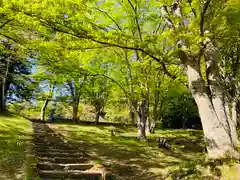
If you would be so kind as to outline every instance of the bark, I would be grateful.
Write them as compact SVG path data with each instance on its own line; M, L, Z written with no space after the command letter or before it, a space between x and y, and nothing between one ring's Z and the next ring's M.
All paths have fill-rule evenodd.
M95 119L95 124L98 124L99 122L100 112L99 110L96 114Z
M79 96L77 97L76 98L73 103L73 108L72 106L73 110L73 115L72 119L74 123L77 123L79 121L78 114L79 100Z
M237 118L237 123L239 127L240 123L240 102L237 98L236 103L236 110L237 116L236 114Z
M161 99L160 105L158 109L159 101L159 93L161 92L157 91L154 96L154 100L153 113L153 120L151 121L150 132L150 133L154 133L155 131L157 119L158 120L160 119L162 114L163 108L164 103L167 97L167 91L165 94L163 98L164 99Z
M54 85L50 85L50 88L47 96L45 100L41 109L40 118L41 121L45 121L45 112L48 104L52 96L54 88Z
M146 140L146 100L142 100L140 106L139 105L138 116L138 120L137 124L138 128L138 135L139 139Z
M151 122L150 129L150 133L154 133L155 132L156 124L156 123L158 119L158 110L159 96L159 91L156 91L154 94L154 98L153 113L153 118Z
M189 88L196 102L201 120L205 138L209 159L215 159L224 157L227 155L239 158L239 156L236 152L233 146L231 138L228 131L229 130L228 123L226 118L218 118L217 113L216 113L212 102L208 94L208 92L203 79L202 78L200 70L200 65L198 59L193 59L190 61L186 62L187 66L187 73L189 84Z
M146 132L150 133L150 126L151 126L150 122L149 117L146 117L146 121L145 130ZM147 115L146 114L146 116L147 116Z
M7 59L6 70L4 75L3 76L1 88L1 101L0 106L1 104L0 108L0 112L5 112L6 110L6 86L7 78L9 70L10 61L11 60Z
M130 117L131 124L134 125L135 123L135 117L136 117L134 112L133 109L132 105L130 105L129 117Z
M155 132L156 124L156 120L152 120L154 121L151 121L150 129L150 133L154 134Z
M127 72L129 84L130 92L130 97L128 101L130 110L129 115L130 119L132 124L134 125L135 121L136 123L135 116L134 105L133 98L134 90L132 76L131 66L128 59L128 55L126 51L125 53L125 60L127 67Z
M237 118L236 103L237 102L233 101L231 107L228 107L228 117L230 130L230 134L232 139L233 144L236 148L239 144L239 141L237 131Z
M227 91L226 93L221 85L218 66L217 67L217 62L220 56L217 50L209 39L207 39L207 44L205 49L206 67L207 76L208 80L208 84L211 91L211 95L212 101L213 106L218 118L222 121L226 122L225 126L224 126L230 137L234 147L238 144L238 138L236 129L236 125L237 125L232 118L232 105L236 106L230 102L233 101L233 98L227 98L228 96Z
M103 119L104 119L106 112L104 112L104 107L100 107L102 108L96 110L95 123L98 124L100 119L101 116Z

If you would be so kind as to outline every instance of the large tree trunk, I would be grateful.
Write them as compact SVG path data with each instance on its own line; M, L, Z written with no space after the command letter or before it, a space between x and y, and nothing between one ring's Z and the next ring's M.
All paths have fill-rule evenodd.
M195 62L187 62L187 73L189 84L189 88L196 102L201 120L205 138L208 155L210 159L215 159L224 157L227 155L233 156L238 158L238 155L235 150L229 133L229 126L226 118L218 118L218 117L212 102L207 92L208 92L204 82L201 75L200 69L200 65L195 58Z
M218 68L217 62L220 57L220 56L217 49L215 48L210 39L207 39L207 44L205 49L206 65L206 70L208 81L209 87L211 91L211 95L212 101L213 106L218 118L225 122L226 122L226 130L229 134L230 137L234 147L238 144L238 138L236 129L236 125L237 125L232 118L232 113L231 109L233 104L231 102L233 98L227 98L227 91L226 93L220 83L219 69Z
M50 88L47 96L42 106L40 116L40 120L43 121L45 120L45 112L48 104L52 96L54 88L54 87L55 86L50 84Z

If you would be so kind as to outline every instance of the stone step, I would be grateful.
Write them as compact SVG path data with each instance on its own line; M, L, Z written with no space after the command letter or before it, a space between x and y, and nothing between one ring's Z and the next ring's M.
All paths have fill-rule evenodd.
M42 162L44 163L39 163L37 164L37 168L41 169L42 170L83 170L81 171L87 170L93 167L95 165L87 163L83 164L62 164L50 163L46 163Z
M52 158L42 157L38 157L38 159L40 162L44 162L59 163L65 164L72 163L84 163L88 161L88 159L84 157L73 158L67 157L56 157Z
M73 147L70 147L66 145L56 144L46 145L42 144L36 145L36 144L32 147L38 151L39 150L47 150L51 151L52 149L65 150L73 150L77 151L79 150Z
M38 171L39 176L44 179L51 178L59 178L63 179L70 178L76 178L84 180L101 180L102 178L102 174L98 172L94 172L78 171L74 170L68 171L57 171L45 170L42 170Z
M74 157L76 158L86 156L86 154L82 153L75 153L77 152L73 153L69 153L54 151L56 152L37 152L37 155L41 157L69 157L73 158Z
M48 148L36 148L38 154L39 153L48 153L53 152L51 153L55 152L54 153L60 152L58 153L77 153L82 150L77 149L79 150L73 149L58 149L50 148L52 149Z
M50 146L63 147L76 148L76 147L71 146L62 142L63 143L59 142L47 142L41 141L43 142L35 142L33 143L37 146L42 146L46 147Z

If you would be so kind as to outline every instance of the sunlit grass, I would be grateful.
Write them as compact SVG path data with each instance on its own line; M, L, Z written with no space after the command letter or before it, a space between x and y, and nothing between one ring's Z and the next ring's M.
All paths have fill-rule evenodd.
M237 180L236 172L236 168L231 167L227 164L225 164L215 167L214 171L210 170L210 166L205 162L206 156L204 151L204 147L202 131L192 130L157 130L155 134L148 134L148 137L153 140L149 143L141 142L137 139L137 131L135 127L121 127L105 126L101 125L97 126L91 125L78 125L50 124L51 127L62 134L69 140L78 144L79 147L87 151L87 153L91 155L96 162L100 162L108 167L117 178L118 179L152 179L156 180L165 179L167 180L180 178L181 179L211 179L215 178L225 180ZM172 146L173 151L166 150L162 148L160 150L154 141L157 136L168 139ZM110 129L114 129L115 135L111 136ZM218 171L219 169L221 171L219 176Z
M25 119L14 115L9 114L0 115L0 179L8 180L21 179L26 179L28 166L28 149L31 148L31 138L32 132L31 123Z

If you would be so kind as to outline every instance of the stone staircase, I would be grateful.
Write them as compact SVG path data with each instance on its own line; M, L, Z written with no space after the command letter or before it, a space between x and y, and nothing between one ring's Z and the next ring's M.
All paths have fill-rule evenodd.
M38 177L43 180L70 180L68 179L77 180L108 180L113 179L106 172L104 169L96 169L94 165L89 162L89 156L82 150L78 148L80 147L75 147L66 141L61 135L57 134L50 128L46 124L37 122L33 122L34 135L34 139L33 139L35 147L35 151L37 162L36 172Z

